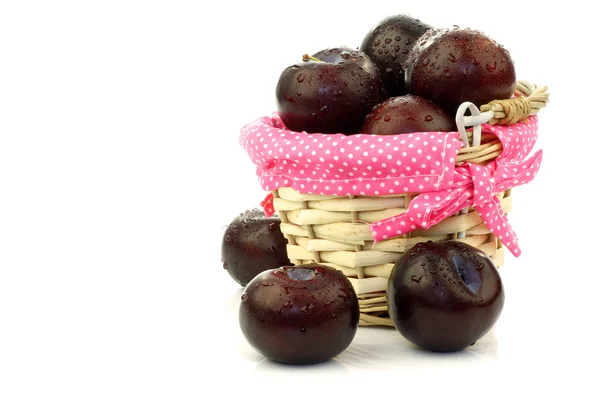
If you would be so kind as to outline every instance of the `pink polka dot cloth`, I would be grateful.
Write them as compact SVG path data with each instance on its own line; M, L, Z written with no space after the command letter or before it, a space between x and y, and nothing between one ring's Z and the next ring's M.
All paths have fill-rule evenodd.
M242 127L239 141L256 167L256 173L263 189L269 191L282 187L290 187L301 193L344 196L355 195L371 196L410 193L420 193L411 202L405 213L371 224L370 228L375 242L400 235L421 227L428 228L468 206L474 206L488 227L516 257L520 254L516 237L501 209L500 200L494 195L509 188L529 182L535 175L541 163L542 152L538 151L534 156L526 160L537 139L537 116L511 126L482 125L482 133L491 133L497 136L503 145L503 153L485 167L467 162L456 168L455 159L463 143L458 132L423 132L386 136L363 134L352 135L297 132L287 130L276 112L270 117L262 117Z

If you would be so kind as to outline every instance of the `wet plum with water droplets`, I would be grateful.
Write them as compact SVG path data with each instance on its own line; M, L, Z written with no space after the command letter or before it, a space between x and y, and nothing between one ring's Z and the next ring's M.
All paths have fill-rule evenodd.
M345 47L325 49L314 54L312 60L307 56L301 62L288 67L281 73L276 89L277 110L285 126L292 131L305 131L309 133L337 133L352 134L357 133L364 118L373 106L381 102L384 98L379 71L370 58L360 51Z
M257 275L263 271L290 264L286 249L287 242L280 229L281 220L276 216L266 217L263 211L254 208L239 215L229 224L224 232L221 249L221 256L223 267L235 281L244 286Z
M312 364L326 361L338 355L350 345L357 331L359 318L359 309L357 296L350 282L346 276L333 268L316 264L295 266L286 266L273 270L265 271L256 276L247 286L242 297L246 299L240 303L239 318L241 330L252 347L267 358L279 362L293 364Z
M466 348L484 336L494 325L501 313L504 302L504 292L499 274L492 260L482 251L465 243L450 241L419 243L397 261L390 275L387 290L387 297L390 316L396 328L407 340L424 349L441 352L457 351Z
M516 76L514 64L508 51L483 33L472 29L455 28L430 29L419 39L418 44L413 47L404 64L406 89L411 93L430 99L444 108L454 116L460 104L467 101L473 103L478 107L493 100L507 99L513 96L516 86Z
M394 15L386 18L381 21L364 37L360 49L368 55L378 68L382 75L382 79L383 87L386 92L388 97L398 96L406 93L404 78L404 69L403 64L410 50L414 45L416 40L426 31L432 27L408 15Z
M390 135L417 132L431 132L440 131L447 132L456 130L455 120L443 109L429 100L413 95L403 95L388 99L374 108L367 116L360 130L363 133L369 133L377 135Z

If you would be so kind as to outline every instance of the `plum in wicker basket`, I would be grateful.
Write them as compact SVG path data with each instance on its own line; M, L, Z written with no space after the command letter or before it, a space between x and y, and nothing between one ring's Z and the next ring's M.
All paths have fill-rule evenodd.
M499 266L503 264L505 247L518 257L520 249L506 216L512 207L511 188L528 182L534 177L541 162L541 150L528 158L537 138L537 113L548 101L547 88L519 81L514 98L490 102L478 109L471 103L463 103L456 114L458 132L422 132L389 136L298 133L286 130L277 114L254 121L243 128L240 141L256 167L262 188L271 192L263 206L280 214L282 232L288 241L287 252L292 263L298 265L316 262L338 268L349 278L359 298L361 325L393 325L389 317L385 291L389 275L395 263L406 251L419 242L456 239L481 249ZM472 115L464 116L468 108Z

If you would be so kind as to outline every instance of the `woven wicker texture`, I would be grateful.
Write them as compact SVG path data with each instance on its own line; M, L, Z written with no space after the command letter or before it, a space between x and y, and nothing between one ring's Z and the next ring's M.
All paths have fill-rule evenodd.
M389 275L395 263L406 251L419 242L453 239L462 241L480 249L490 256L497 266L502 266L504 259L504 249L500 241L491 233L475 210L470 208L448 218L428 229L418 229L402 236L375 243L367 224L400 214L405 211L411 200L417 193L373 197L369 196L353 196L343 197L302 194L290 188L281 188L274 191L274 207L281 217L281 230L288 241L287 252L292 264L299 265L316 262L334 267L342 271L351 281L359 298L360 312L360 325L393 325L387 314L387 304L385 292ZM548 101L547 89L524 82L518 82L516 98L492 102L481 107L481 111L494 112L490 124L512 124L538 112ZM467 162L485 164L502 153L502 145L494 135L483 135L479 146L465 147L460 150L456 160L457 165ZM511 190L498 194L501 199L502 209L505 214L511 211L512 203ZM468 138L471 143L472 139L469 131Z

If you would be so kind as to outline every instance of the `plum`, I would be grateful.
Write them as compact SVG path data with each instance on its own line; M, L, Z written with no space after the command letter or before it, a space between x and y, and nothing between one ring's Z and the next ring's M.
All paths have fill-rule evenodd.
M459 105L464 102L472 102L478 107L494 100L511 98L516 88L516 76L514 62L506 49L481 32L474 30L455 27L429 30L417 40L417 44L412 48L404 65L406 87L409 93L430 99L446 109L451 115L455 114Z
M415 132L432 132L439 131L448 132L456 130L456 125L454 120L446 111L429 100L413 95L404 95L391 98L376 106L366 118L360 130L363 133L369 133L377 135L390 135Z
M243 293L239 311L239 321L242 332L253 348L270 360L292 364L312 364L326 361L340 354L350 345L357 331L359 319L359 308L357 296L348 278L341 272L331 267L315 264L296 266L286 266L260 273L248 284Z
M360 50L367 54L380 71L383 87L388 97L395 97L406 93L403 64L406 60L410 51L419 37L432 27L408 15L401 14L387 17L378 23L363 39Z
M309 133L336 133L353 134L358 132L364 118L374 106L383 100L383 93L378 69L363 52L344 47L324 49L313 56L305 56L301 62L288 67L281 73L276 89L277 110L285 126L292 131L305 131Z
M497 269L492 260L481 250L459 241L449 240L448 241L419 243L405 253L395 264L388 281L387 294L389 313L396 329L409 341L423 349L440 352L449 352L461 350L473 344L489 331L500 315L504 302L503 286Z
M237 283L243 286L247 284L257 275L263 271L290 264L286 250L287 242L280 229L281 219L277 216L266 217L263 211L257 208L240 213L227 227L222 237L221 258L223 267Z

